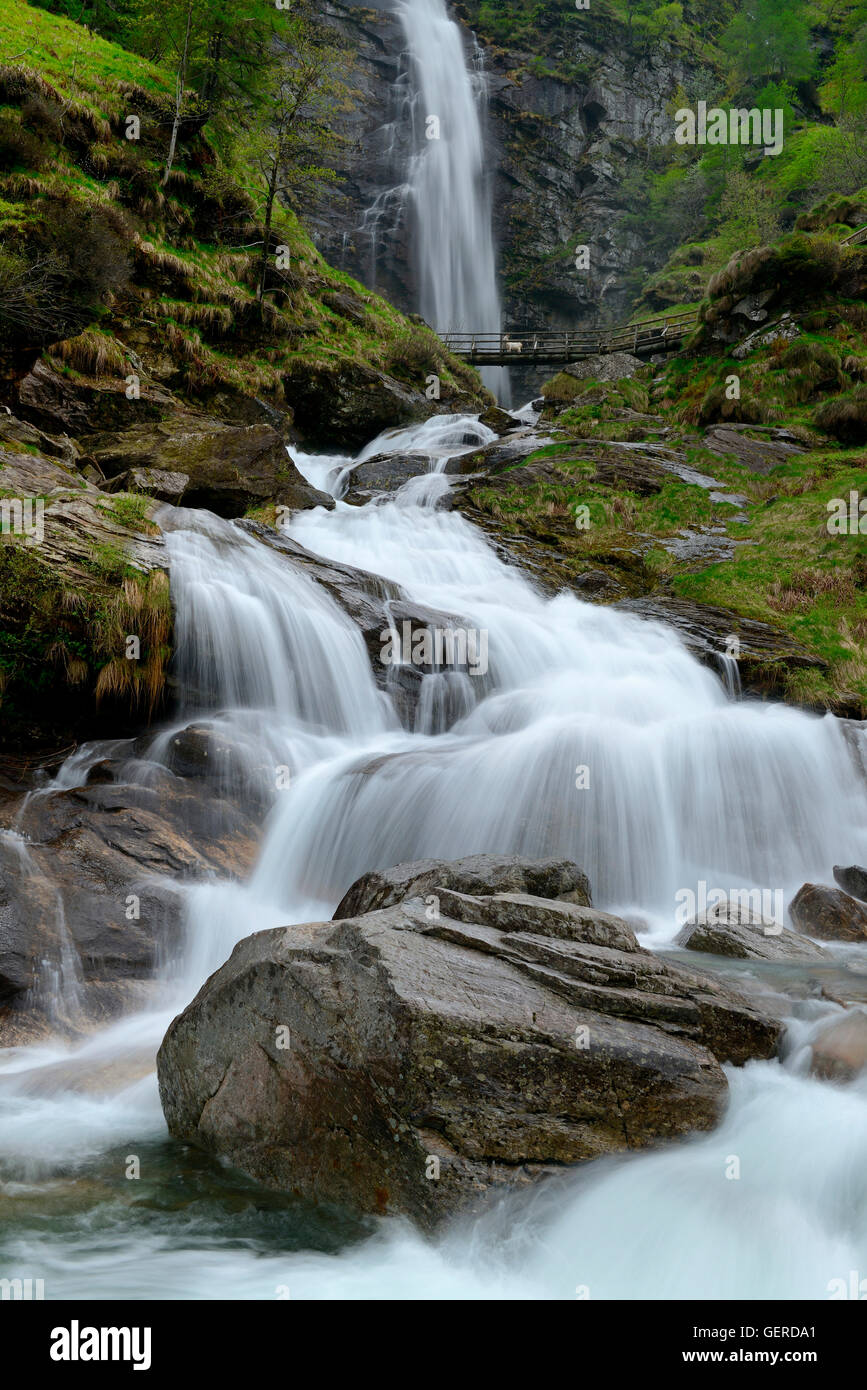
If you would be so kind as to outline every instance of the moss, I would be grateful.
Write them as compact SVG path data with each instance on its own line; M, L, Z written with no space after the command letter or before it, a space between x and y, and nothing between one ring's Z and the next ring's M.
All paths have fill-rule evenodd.
M129 493L119 493L112 496L110 503L100 505L100 509L110 515L123 526L136 532L155 533L158 529L149 519L149 513L153 505L153 500L145 494Z

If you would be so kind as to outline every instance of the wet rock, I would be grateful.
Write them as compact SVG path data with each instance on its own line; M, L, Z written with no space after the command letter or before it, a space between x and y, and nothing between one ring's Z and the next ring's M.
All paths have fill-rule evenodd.
M437 412L437 403L428 401L422 391L405 386L382 371L360 364L343 361L335 364L313 366L308 362L299 361L291 366L284 378L286 396L293 409L296 427L307 442L324 447L360 448L387 428L420 422Z
M150 468L134 468L112 478L106 490L113 492L122 492L127 491L145 493L159 500L178 506L190 483L189 474Z
M333 498L308 485L288 455L281 434L270 425L231 426L193 411L182 411L165 421L130 427L118 433L97 435L88 440L88 455L106 476L112 478L135 469L184 474L190 479L184 497L186 506L205 508L225 517L237 517L252 507L272 502L294 510L318 506L335 507Z
M447 889L436 919L419 897L354 918L263 932L244 940L171 1026L157 1057L161 1099L171 1134L230 1161L266 1185L375 1214L405 1213L427 1226L508 1187L522 1186L582 1160L639 1148L714 1125L725 1101L726 1081L720 1063L774 1055L780 1026L727 989L690 972L670 967L639 947L627 924L572 903L510 893L476 897ZM411 886L413 870L400 871L401 888ZM531 875L527 861L510 869Z
M860 941L867 939L867 908L845 892L821 884L805 883L790 904L790 913L792 921L798 931L827 940Z
M378 455L352 469L344 499L351 502L362 491L367 497L376 492L395 492L413 477L429 472L430 458L426 455L396 455Z
M806 649L786 633L762 622L745 618L728 610L666 595L642 597L625 600L617 606L645 618L665 623L675 628L688 648L705 664L722 672L722 657L732 649L731 638L738 639L735 648L741 684L745 690L773 698L783 698L786 692L786 673L791 670L825 670L828 664Z
M36 1023L47 1002L38 996L44 961L56 971L67 949L82 981L84 1015L97 1018L121 1011L126 1000L125 984L150 977L158 965L178 949L183 916L182 883L214 877L241 877L253 867L259 828L240 807L216 798L208 787L186 783L153 767L146 786L123 781L123 770L104 762L86 786L63 792L37 793L23 808L18 822L23 843L0 841L0 991ZM7 1020L0 1018L0 1038Z
M763 428L756 426L729 423L708 429L704 434L704 447L717 454L734 456L735 461L754 473L765 474L805 450L804 444L788 431L781 428Z
M806 961L829 958L829 953L814 943L785 928L773 919L765 917L750 906L730 898L686 924L676 938L676 944L691 950L741 959Z
M401 864L386 870L375 870L361 877L348 890L335 911L334 918L348 917L395 905L411 897L420 897L440 889L481 897L496 893L521 893L544 899L554 899L591 907L591 894L589 880L572 861L555 859L531 860L517 856L475 855L452 861L424 860Z
M478 449L449 460L445 470L446 474L463 476L479 472L496 473L511 467L551 442L549 437L540 435L526 428Z
M496 406L491 406L479 416L480 423L493 431L499 436L503 436L522 427L522 421Z
M813 1074L827 1080L849 1081L862 1072L867 1064L867 1013L854 1009L836 1019L813 1040L811 1070Z
M853 865L848 867L834 866L833 875L838 885L849 895L863 902L867 902L867 869L859 865Z

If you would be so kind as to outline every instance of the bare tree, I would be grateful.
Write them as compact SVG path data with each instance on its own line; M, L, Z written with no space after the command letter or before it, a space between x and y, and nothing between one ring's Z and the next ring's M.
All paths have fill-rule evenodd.
M183 110L186 84L194 6L194 0L187 0L186 17L183 42L181 47L176 75L175 96L175 108L168 155L161 185L166 185L170 176L175 155L177 141Z

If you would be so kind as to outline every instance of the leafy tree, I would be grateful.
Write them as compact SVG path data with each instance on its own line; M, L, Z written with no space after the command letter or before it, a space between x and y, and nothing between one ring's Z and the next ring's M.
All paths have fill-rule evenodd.
M851 37L838 44L835 59L828 72L829 86L834 93L838 116L843 118L867 108L867 4L859 7L865 21L857 27Z
M291 23L288 15L266 0L185 0L146 0L135 20L131 40L141 53L173 67L176 87L173 126L165 176L171 171L180 126L191 107L190 89L197 95L197 111L227 136L261 104L273 61L273 37L281 22Z
M345 78L352 62L346 49L332 42L329 34L298 16L288 24L281 40L279 58L267 99L268 121L252 129L238 153L255 173L262 194L258 211L265 225L258 277L257 299L261 302L266 292L271 252L271 236L276 204L282 201L299 210L314 196L322 184L337 179L328 161L346 141L338 127L340 112L349 106L350 94Z
M816 58L810 46L809 25L803 13L789 0L744 0L741 9L728 26L721 40L722 50L729 56L735 81L753 86L777 79L798 82L810 78L816 69Z
M780 234L780 218L774 191L756 177L751 177L744 169L733 169L728 173L721 201L722 224L718 232L719 237L734 250L772 241Z
M822 197L830 193L854 194L867 186L867 115L862 111L856 115L843 117L834 127L823 128L818 134L819 159L818 164L819 172L813 190L814 196Z

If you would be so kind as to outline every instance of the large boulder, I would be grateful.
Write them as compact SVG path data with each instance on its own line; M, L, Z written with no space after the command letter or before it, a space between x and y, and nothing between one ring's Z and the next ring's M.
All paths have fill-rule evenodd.
M111 492L120 492L124 491L147 494L157 500L179 505L190 482L188 474L149 468L133 468L112 478L107 489Z
M811 941L784 927L773 919L764 917L750 907L730 897L686 924L676 938L676 944L691 950L741 959L807 961L828 957L829 953Z
M131 1002L128 986L150 979L160 962L173 956L180 945L184 906L181 884L221 877L243 877L250 871L256 852L259 828L241 806L215 796L212 788L196 780L177 777L152 765L144 786L123 779L130 775L124 764L97 763L84 786L67 791L39 792L27 799L16 815L22 841L0 839L0 1038L28 1027L36 1033L53 1006L40 985L46 973L77 978L82 1018L101 1019L124 1012Z
M539 435L529 428L514 431L507 435L468 453L462 453L448 461L445 471L448 475L464 476L480 472L495 473L510 468L551 442L550 437Z
M309 485L290 458L280 433L269 424L232 426L194 411L179 411L167 420L131 426L119 432L95 435L87 442L87 455L108 479L137 470L157 470L163 473L186 474L189 480L184 495L185 506L206 508L228 518L242 515L250 508L271 502L296 510L322 505L333 509L334 499Z
M349 889L335 910L334 919L347 918L397 904L409 898L421 897L443 889L479 897L500 893L522 893L545 899L563 900L589 907L592 901L589 880L572 861L555 859L531 860L515 855L473 855L456 861L424 860L401 864L389 869L372 871L359 878Z
M395 492L412 478L429 472L430 458L426 455L380 454L354 467L349 477L345 501L367 500L374 492Z
M78 380L60 372L41 357L21 382L18 391L16 414L49 433L62 433L75 437L87 435L96 430L122 429L132 424L158 419L174 408L175 401L170 392L142 375L140 394L132 399L127 395L126 382L121 378Z
M387 428L423 421L438 410L438 404L427 400L423 391L406 386L387 374L374 368L345 360L314 366L300 359L289 367L284 377L285 396L293 408L295 423L303 439L313 445L360 448Z
M269 1187L372 1213L405 1213L427 1226L494 1191L521 1187L565 1165L637 1148L714 1126L725 1102L726 1080L721 1064L774 1055L780 1025L718 983L664 963L640 947L627 924L578 902L585 881L574 865L538 869L568 896L553 900L514 891L500 892L485 869L483 897L443 886L444 865L433 880L416 865L395 870L390 888L353 890L358 902L431 887L433 892L343 920L305 924L246 937L170 1027L158 1055L160 1095L171 1135L231 1162ZM534 866L513 861L505 876L533 878ZM466 885L474 878L465 861L454 876Z
M793 924L798 931L827 940L860 941L867 939L867 908L845 892L821 884L805 883L790 904L790 913Z

